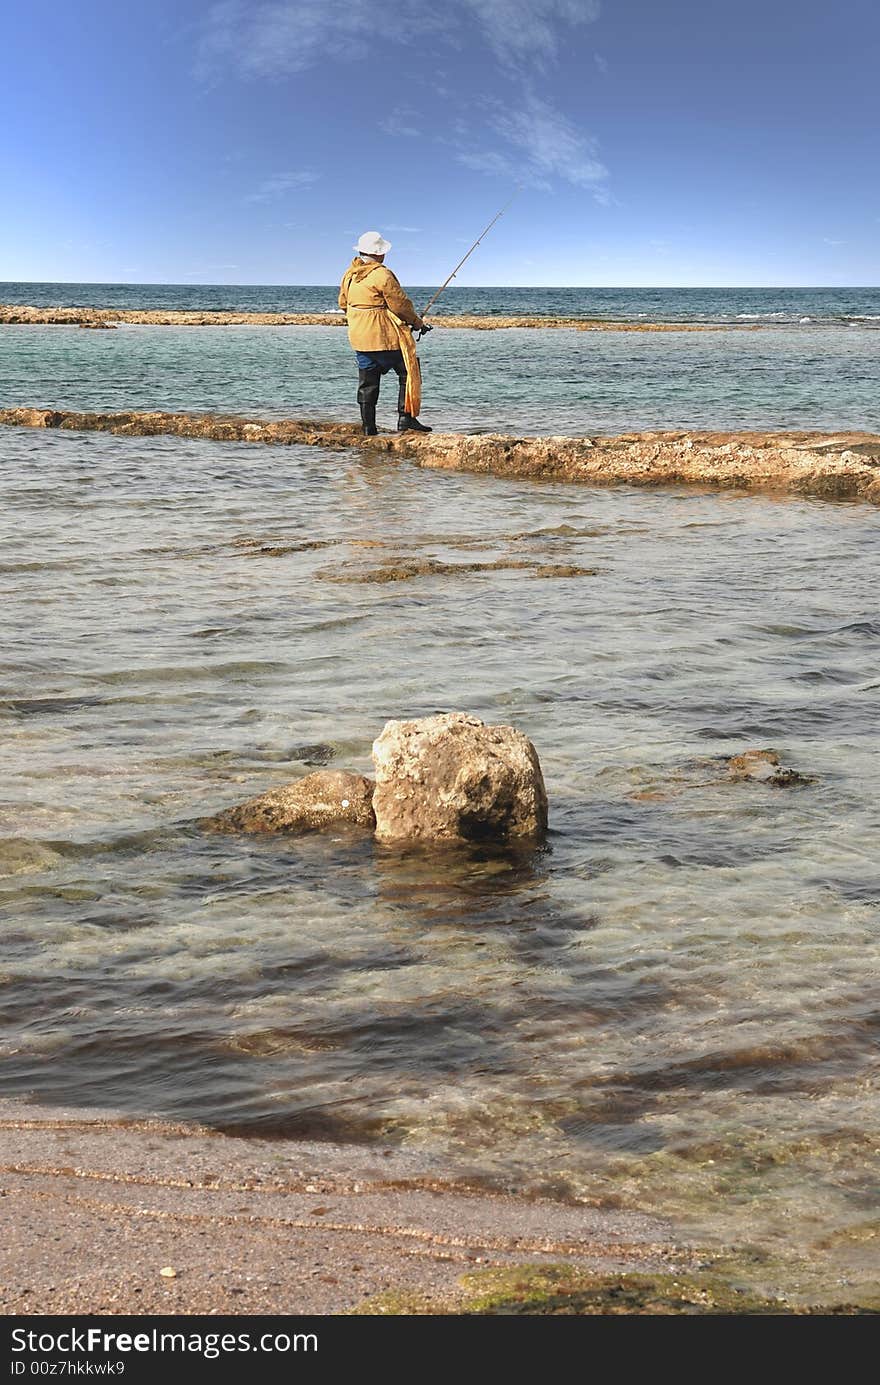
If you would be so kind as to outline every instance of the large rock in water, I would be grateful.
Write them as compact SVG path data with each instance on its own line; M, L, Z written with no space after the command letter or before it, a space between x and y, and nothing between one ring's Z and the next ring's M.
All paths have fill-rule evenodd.
M386 841L427 840L454 842L496 840L542 834L547 825L547 796L536 751L525 735L509 726L489 726L465 713L451 713L410 721L389 721L372 748L377 781L373 798L377 838Z
M372 829L375 821L372 806L373 782L365 777L351 772L322 770L305 776L291 783L262 794L205 821L204 826L213 830L237 830L249 832L288 832L316 830L342 822L348 822Z

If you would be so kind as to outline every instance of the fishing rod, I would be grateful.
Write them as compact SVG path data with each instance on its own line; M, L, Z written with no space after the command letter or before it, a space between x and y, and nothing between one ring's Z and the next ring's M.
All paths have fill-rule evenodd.
M486 227L433 296L422 311L421 316L424 319L430 309L445 289L455 277L463 265L496 223L507 210L522 190L522 186L518 186L509 200L499 211ZM427 325L424 330L432 330Z

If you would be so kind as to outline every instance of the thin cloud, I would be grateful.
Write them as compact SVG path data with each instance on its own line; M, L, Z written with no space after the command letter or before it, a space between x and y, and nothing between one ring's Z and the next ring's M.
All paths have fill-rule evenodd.
M464 0L458 8L470 13L477 22L488 45L501 63L520 67L545 66L557 57L564 41L562 31L565 27L574 27L595 22L600 14L599 0Z
M406 106L396 106L389 115L379 122L379 127L385 134L414 138L422 136L423 130L418 122L420 118L417 112Z
M595 139L582 133L571 121L544 101L532 95L521 108L502 116L496 123L499 131L511 144L523 151L536 171L545 174L554 174L575 185L589 187L607 178L607 170L597 158L598 145Z
M460 162L473 169L490 175L508 178L547 190L556 178L592 192L605 205L611 200L604 184L609 172L600 159L596 139L580 130L564 114L534 95L529 95L516 109L497 112L492 124L507 148L462 150L458 156Z
M475 33L502 66L523 70L547 67L558 55L566 40L564 31L594 22L600 14L599 0L448 0L442 12L424 5L422 0L398 0L386 9L369 0L291 0L265 0L251 5L241 0L221 0L210 8L201 27L195 67L200 79L210 82L231 69L246 78L278 78L305 70L319 61L354 61L376 53L376 44L404 46L434 40L439 47L460 47Z
M514 157L495 150L467 150L459 152L458 161L473 170L490 176L512 181L521 181L548 191L550 184L545 179L537 178L518 165Z
M203 80L217 80L229 73L253 80L279 79L317 65L357 62L367 57L383 71L395 65L395 50L417 45L422 66L428 67L445 53L480 44L492 56L496 73L525 91L516 106L489 114L490 129L484 138L463 146L468 134L459 120L434 140L450 143L461 163L487 175L546 188L554 178L591 191L596 200L607 204L611 197L603 185L608 176L593 139L550 104L529 93L532 82L549 69L573 39L573 32L599 18L600 0L448 0L442 11L419 0L397 0L393 6L380 7L370 0L274 0L220 0L211 7L202 25L196 67ZM414 139L425 135L424 117L407 104L398 104L379 124L383 132ZM264 202L313 181L300 175L278 175L247 196L247 202Z
M258 188L245 196L244 201L248 203L268 202L281 197L287 193L309 186L317 181L318 175L307 170L293 172L279 173L263 181Z
M410 0L391 8L376 7L370 0L323 0L317 5L311 0L279 0L247 5L240 0L222 0L207 12L196 54L196 73L204 80L212 80L232 69L244 78L266 79L279 78L302 71L321 61L335 60L349 62L366 57L377 41L403 45L440 28L439 15L420 13L420 7Z

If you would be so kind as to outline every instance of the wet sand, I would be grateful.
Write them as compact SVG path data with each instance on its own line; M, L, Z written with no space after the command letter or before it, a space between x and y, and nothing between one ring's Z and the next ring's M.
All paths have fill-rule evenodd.
M356 425L301 419L264 420L233 416L148 412L87 413L24 407L0 410L0 425L112 433L121 436L174 436L229 441L360 449L365 455L395 454L423 467L540 481L566 482L600 486L687 486L767 493L786 493L835 500L861 499L880 504L880 435L860 432L649 432L587 437L520 437L495 434L391 433L365 439Z
M60 307L38 308L33 306L0 304L0 325L77 325L87 328L111 329L118 324L179 326L347 326L343 313L298 313L92 308ZM724 330L721 326L638 321L630 322L560 316L509 315L499 316L430 314L431 325L448 329L492 330L516 328L624 332L666 332Z
M0 1312L7 1314L102 1313L334 1314L348 1311L385 1292L434 1296L454 1294L461 1275L476 1269L564 1263L605 1273L674 1271L692 1266L696 1253L675 1244L669 1224L646 1215L455 1189L441 1182L437 1168L397 1149L229 1137L203 1127L2 1100L0 1107Z

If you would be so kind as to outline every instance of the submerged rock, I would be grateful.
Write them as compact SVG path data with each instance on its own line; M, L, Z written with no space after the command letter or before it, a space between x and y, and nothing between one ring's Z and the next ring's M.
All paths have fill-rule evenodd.
M658 765L633 767L625 771L609 768L599 772L603 776L617 776L622 772L632 786L626 795L633 801L664 801L699 790L712 790L733 784L755 783L784 788L812 784L816 777L785 767L777 751L770 749L750 749L732 757L716 756L691 759L672 767Z
M240 831L258 833L312 831L346 821L372 830L375 822L372 803L374 785L370 779L351 772L322 770L260 795L204 821L202 826L215 831Z
M61 855L37 842L21 838L7 838L0 841L0 877L4 877L37 872L53 868L64 860Z
M423 577L451 576L455 577L499 571L518 570L530 572L532 576L541 578L591 576L597 575L597 569L570 564L551 564L525 559L502 559L466 562L447 562L432 558L402 556L372 568L348 564L342 564L316 573L318 579L339 583L393 583Z
M811 782L810 777L783 766L779 754L771 749L747 750L728 760L728 773L731 778L738 781L751 780L767 784L774 787L789 787Z
M537 753L525 735L509 726L487 726L477 718L458 712L407 721L389 721L372 748L377 783L373 799L377 837L384 841L431 841L460 842L540 835L547 829L547 797Z
M331 744L323 743L316 743L298 746L287 752L287 758L310 765L317 766L325 765L334 758L335 751Z

